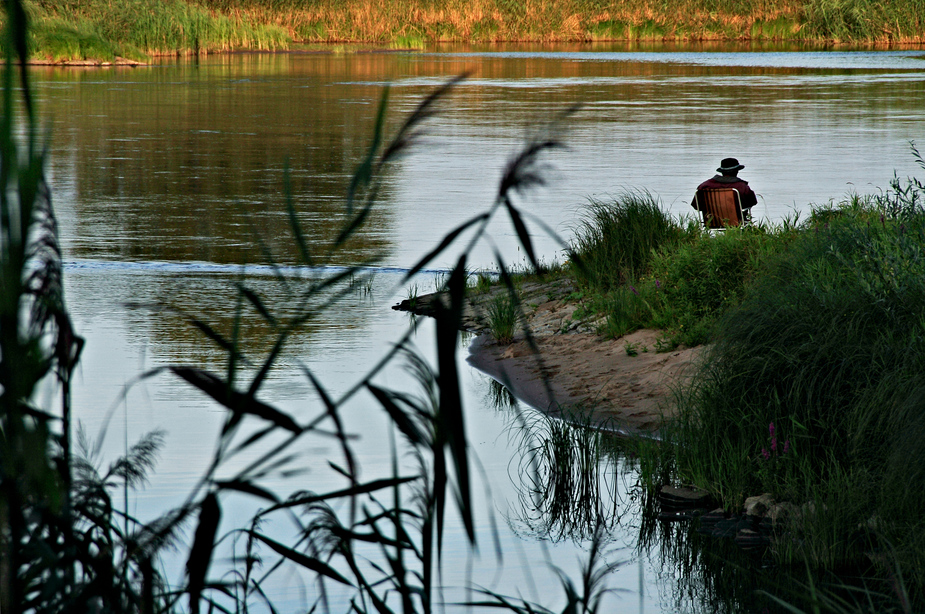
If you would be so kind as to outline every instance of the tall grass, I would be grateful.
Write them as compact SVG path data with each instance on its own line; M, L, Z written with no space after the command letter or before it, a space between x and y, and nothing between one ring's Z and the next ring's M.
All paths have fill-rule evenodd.
M881 3L865 0L758 0L731 4L705 0L660 5L642 0L604 1L585 0L505 2L501 0L445 1L424 5L406 0L375 3L368 0L341 0L337 2L305 4L291 0L256 1L238 0L206 0L206 5L224 12L243 12L259 20L283 23L304 40L390 41L404 35L431 41L492 41L689 40L832 40L837 30L840 40L855 41L909 42L922 40L922 7L911 0L897 0Z
M307 365L300 370L317 395L308 408L289 414L265 400L263 388L289 341L308 321L356 292L356 267L331 276L292 280L278 274L276 281L302 305L298 312L280 312L244 283L227 303L237 320L227 336L201 318L188 321L226 354L224 371L216 373L194 364L175 364L143 374L141 379L167 373L226 410L209 468L177 509L144 524L113 505L113 488L129 489L144 479L156 457L161 435L151 433L105 469L84 437L76 451L71 449L67 390L80 347L63 307L60 261L48 191L42 179L42 159L33 136L28 139L24 164L12 137L12 66L8 63L5 111L0 129L0 220L3 275L0 315L0 414L3 442L0 481L0 546L3 555L0 601L1 611L246 611L257 603L273 605L263 586L275 574L298 568L312 578L309 609L325 609L330 584L349 587L353 611L431 612L439 607L444 528L450 508L456 509L470 546L476 544L469 453L458 373L457 344L467 287L467 256L497 214L509 217L533 269L541 269L513 193L524 193L542 182L542 157L561 146L552 129L540 131L508 162L495 201L451 232L413 267L399 285L404 286L433 260L454 253L456 263L445 284L447 302L435 304L435 366L409 351L410 327L376 365L340 397L334 397ZM431 114L460 79L453 79L424 99L390 139L385 135L387 94L379 106L371 145L353 177L344 202L346 222L333 246L315 254L298 222L291 196L283 190L292 223L292 238L305 265L323 264L365 224L377 203L383 169L417 143ZM352 437L341 420L344 403L362 393L388 417L395 445L390 472L364 479ZM289 482L294 490L280 495L264 483L268 476L287 476L302 470L293 451L313 440L335 448L328 464L343 483L330 492L313 492L310 481ZM568 607L596 608L607 566L593 557L577 589L563 577ZM261 357L246 356L240 323L244 309L253 310L277 336L271 349ZM374 381L386 365L404 357L419 384L416 392L389 390ZM30 405L35 386L53 369L65 391L61 413ZM250 496L262 509L245 523L226 532L222 521L230 496ZM161 551L169 544L186 555L186 573L179 585L169 585L158 572ZM25 59L27 22L22 6L14 0L10 17L19 59ZM26 96L28 126L33 119L25 68L20 90ZM514 287L508 267L499 260L500 273L512 298ZM227 543L234 543L229 570L218 568ZM294 526L296 534L284 542L274 536L281 526ZM505 605L503 597L487 594L492 606ZM408 452L417 461L410 467L399 461ZM180 528L189 528L189 544L180 539ZM460 235L469 243L455 246Z
M925 502L921 489L908 487L922 476L923 463L925 350L925 185L912 178L904 183L894 180L890 189L879 195L847 199L840 207L820 207L778 255L766 258L760 273L747 288L742 301L721 315L706 362L682 400L680 418L668 435L676 479L696 484L713 492L731 509L737 509L745 497L769 491L779 501L793 502L800 510L773 551L780 561L806 561L810 566L831 569L842 566L879 567L885 577L892 573L876 554L891 544L913 595L922 596L925 561L918 515ZM915 609L924 606L917 596Z
M810 37L836 41L891 42L911 42L920 36L915 33L925 32L925 7L914 0L896 0L890 3L883 3L870 0L809 0L802 8L805 31Z
M600 332L611 337L619 337L642 327L662 329L665 337L659 349L670 349L680 344L695 346L709 341L716 318L739 302L751 280L761 271L768 257L781 249L793 238L794 226L790 221L774 228L764 225L728 229L723 233L711 235L693 218L675 219L660 209L656 200L648 193L626 193L609 202L592 200L572 243L572 266L577 279L585 291L585 310L607 317Z
M287 49L293 41L328 43L359 42L380 44L405 49L421 49L427 42L444 41L479 42L674 41L735 40L841 42L888 44L925 42L925 8L916 0L763 0L732 3L698 0L659 5L643 0L567 0L558 3L547 0L471 0L441 0L422 4L413 0L331 0L305 3L294 0L133 0L110 2L103 0L29 0L28 5L37 25L32 34L37 55L53 61L91 59L112 61L116 56L139 59L146 54L180 54L248 49Z
M513 341L519 318L519 308L515 300L505 292L493 298L487 308L487 321L489 332L499 344L509 344Z
M663 246L679 242L685 232L659 205L653 196L646 192L627 192L608 202L592 199L586 207L583 221L576 230L572 245L576 276L581 281L597 290L611 290L648 273L656 251Z
M35 56L53 61L93 59L112 61L116 56L142 60L147 55L192 54L249 49L273 50L287 47L291 40L289 33L278 25L257 23L245 16L214 13L201 5L180 0L152 2L148 0L127 0L120 2L97 0L58 3L45 0L36 0L28 6L34 22L31 37Z

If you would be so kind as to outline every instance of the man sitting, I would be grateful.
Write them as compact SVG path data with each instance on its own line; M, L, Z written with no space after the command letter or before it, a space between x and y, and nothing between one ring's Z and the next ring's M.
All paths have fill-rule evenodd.
M703 189L711 189L734 188L739 192L742 210L746 220L751 219L750 208L757 204L757 197L746 181L737 177L738 171L746 167L733 158L726 158L721 161L721 165L717 170L720 174L705 181L698 186L698 192ZM691 204L694 209L698 209L696 197Z

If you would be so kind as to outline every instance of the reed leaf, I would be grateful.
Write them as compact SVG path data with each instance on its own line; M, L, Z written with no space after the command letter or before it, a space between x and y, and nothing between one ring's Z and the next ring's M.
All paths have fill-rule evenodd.
M246 414L256 416L268 421L281 428L297 434L303 432L300 426L288 415L270 406L255 399L251 396L231 389L227 383L217 376L205 370L189 367L174 366L167 368L173 373L186 381L238 416Z
M250 535L268 546L274 551L284 557L284 558L320 575L331 579L348 586L353 586L353 584L334 569L324 562L316 558L311 557L288 547L262 534L251 531L248 531Z
M377 480L343 489L322 494L298 494L283 502L277 504L262 513L266 514L281 509L306 506L322 501L351 497L361 494L372 493L412 482L420 478L414 476L406 477L386 478Z
M194 539L186 565L188 580L187 592L188 590L190 611L194 614L199 612L201 595L205 585L205 578L209 569L215 544L215 539L221 515L221 511L216 493L209 493L200 504L200 515Z

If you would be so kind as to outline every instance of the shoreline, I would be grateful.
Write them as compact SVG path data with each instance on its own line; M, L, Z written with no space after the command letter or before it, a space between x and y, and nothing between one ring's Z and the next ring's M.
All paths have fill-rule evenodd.
M617 339L605 339L595 334L575 333L534 337L539 353L533 351L522 337L507 345L497 344L489 334L480 335L469 346L468 363L505 386L520 401L548 415L565 419L578 418L602 428L626 435L640 434L657 435L665 420L676 415L673 400L678 386L690 376L702 348L685 348L658 354L653 348L658 332L646 328ZM628 343L649 349L632 356L624 349Z
M580 303L569 298L574 288L571 281L559 280L545 283L528 282L518 291L523 307L524 324L529 331L534 345L527 341L521 329L509 344L498 343L488 331L485 316L490 301L507 289L496 287L486 293L468 295L461 328L477 335L469 347L467 363L505 386L518 400L548 415L567 419L580 416L581 420L619 433L657 435L665 419L675 416L674 396L677 390L694 371L703 346L688 348L682 347L666 352L656 352L659 331L644 328L617 339L604 338L596 333L598 323L572 319ZM431 304L441 298L440 292L418 297L413 304L406 300L392 308L421 315L432 314Z
M425 52L427 47L395 47L388 43L374 44L367 41L351 41L332 40L330 41L294 42L290 48L265 49L261 48L243 48L220 51L196 52L192 49L184 49L173 52L152 54L145 60L138 60L117 56L112 59L95 58L69 59L31 58L25 63L29 66L47 67L100 68L153 66L166 59L187 58L221 55L225 56L243 54L356 54ZM607 40L567 40L550 42L525 40L497 41L427 41L428 45L551 45L632 45L647 44L688 47L709 44L724 46L739 45L778 45L811 46L813 51L839 50L844 51L882 51L925 50L925 42L832 41L821 39L797 39L779 40L738 38L734 39L658 40L621 39ZM42 55L42 50L32 50L29 55ZM357 46L352 50L345 50L344 46ZM303 45L313 49L302 49Z
M139 60L118 56L106 59L94 57L54 59L40 49L31 50L27 65L84 68L102 68L152 66L166 59L207 57L216 55L227 56L245 54L363 54L425 52L430 48L442 46L497 46L501 47L567 45L590 46L598 45L626 46L628 51L640 46L660 46L673 49L682 48L695 50L699 47L758 47L757 51L763 51L762 47L771 47L774 51L778 47L791 47L812 51L925 51L925 41L836 41L824 39L790 39L740 38L663 39L602 39L590 40L584 39L549 41L513 40L482 41L478 40L429 40L414 46L396 46L394 42L374 42L363 40L294 41L287 47L272 48L248 47L198 52L194 49L178 49L174 51L148 54L147 59Z

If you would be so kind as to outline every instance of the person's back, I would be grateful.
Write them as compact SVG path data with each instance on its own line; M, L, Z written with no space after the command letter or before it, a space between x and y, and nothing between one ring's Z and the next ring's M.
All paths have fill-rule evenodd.
M698 186L697 190L710 189L735 188L739 193L742 209L746 219L750 219L750 209L757 204L757 197L746 181L737 176L739 170L746 168L734 158L727 158L722 160L721 165L717 170L719 174L705 181ZM691 203L692 208L697 209L697 200L695 197Z

